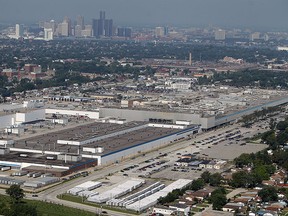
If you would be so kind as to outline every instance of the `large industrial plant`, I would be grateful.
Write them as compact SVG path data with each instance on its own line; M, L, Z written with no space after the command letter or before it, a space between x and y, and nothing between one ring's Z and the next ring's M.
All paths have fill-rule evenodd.
M96 110L90 110L68 109L56 107L49 107L45 106L45 101L27 101L17 104L8 104L2 105L2 112L0 117L2 133L0 141L1 149L0 148L1 158L0 165L5 167L32 172L39 172L45 170L46 173L51 173L58 177L64 176L74 172L96 166L101 166L117 163L128 158L134 157L170 144L182 139L188 139L203 130L209 130L221 125L235 121L243 116L264 108L283 104L288 102L288 98L282 98L219 117L211 115L205 116L199 114L195 114L179 112L163 112L159 111L122 108L100 108Z

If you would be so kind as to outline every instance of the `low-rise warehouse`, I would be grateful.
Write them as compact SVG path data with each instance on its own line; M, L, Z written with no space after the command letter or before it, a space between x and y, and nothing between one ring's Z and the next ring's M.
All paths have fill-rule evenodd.
M184 179L180 179L172 183L158 192L139 200L133 203L126 206L127 210L128 209L134 210L139 212L144 210L156 204L158 200L160 197L164 197L170 192L171 192L176 189L181 189L183 188L192 182L192 180Z
M0 165L7 165L30 171L37 166L49 168L48 172L58 176L63 176L75 171L97 165L103 165L117 162L129 157L164 146L176 141L197 133L200 129L200 125L180 125L152 124L141 122L130 122L125 124L97 123L88 124L50 133L22 139L10 145L10 154L4 154L0 161ZM63 172L58 175L60 168Z

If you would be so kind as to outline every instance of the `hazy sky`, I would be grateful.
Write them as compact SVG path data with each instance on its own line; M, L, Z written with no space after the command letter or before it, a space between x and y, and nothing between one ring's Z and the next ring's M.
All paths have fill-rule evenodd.
M113 18L115 25L165 25L200 26L206 26L211 25L223 27L228 26L257 28L270 30L277 29L288 30L288 0L0 0L0 23L6 22L17 23L35 23L41 20L47 20L54 19L58 21L62 20L64 16L68 16L73 19L79 14L84 16L86 24L90 24L92 18L98 18L100 10L106 10L106 18Z

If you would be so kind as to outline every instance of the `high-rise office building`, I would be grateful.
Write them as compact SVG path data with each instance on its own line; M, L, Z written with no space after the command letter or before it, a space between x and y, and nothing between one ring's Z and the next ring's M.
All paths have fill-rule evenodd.
M81 37L82 35L82 27L80 25L76 25L74 31L75 38L76 37Z
M261 39L260 38L260 32L255 32L251 34L250 35L250 40L252 41Z
M16 24L15 29L15 34L17 38L23 37L24 31L23 25L19 24Z
M53 20L52 20L48 22L44 22L44 23L43 27L47 29L52 29L53 31L53 33L55 33L57 28L57 23Z
M67 17L66 16L61 24L61 35L67 37L72 35L71 20Z
M105 15L105 11L100 11L100 19L94 19L92 20L93 36L96 37L100 37L104 36L109 37L113 36L113 20L111 19L106 19Z
M85 26L84 21L84 17L79 15L80 16L77 16L76 26L77 25L81 27L81 30L83 30ZM76 33L76 28L75 31Z
M53 40L53 29L52 28L46 29L48 28L44 28L44 40L49 41L49 40Z
M70 23L65 22L61 23L61 36L63 36L68 37L69 35L69 24Z
M105 11L100 11L100 20L105 20Z
M92 35L92 31L93 33L92 29L92 25L85 25L84 31L83 29L81 32L81 36L84 37L91 37Z
M269 35L265 33L263 37L264 41L268 41L269 39Z
M132 36L132 30L133 29L129 28L118 27L117 30L117 35L118 37L122 37L131 38Z
M220 30L216 30L215 33L215 40L225 40L226 36L226 34L225 30L218 29Z
M92 20L92 24L93 36L96 37L100 37L99 29L99 25L100 21L99 19L94 19Z
M111 19L107 19L109 20L105 20L104 27L104 33L105 37L109 37L113 36L113 20Z
M158 38L165 36L164 35L164 27L156 27L155 30L155 37Z
M166 26L164 28L164 36L168 36L169 34L169 28L170 27Z

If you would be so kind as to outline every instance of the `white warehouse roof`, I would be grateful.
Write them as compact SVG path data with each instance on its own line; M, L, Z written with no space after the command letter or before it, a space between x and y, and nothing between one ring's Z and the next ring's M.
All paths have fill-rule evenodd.
M131 179L113 188L98 195L94 196L88 198L88 201L94 202L101 203L108 201L110 199L119 197L124 195L130 192L145 183L145 180L137 179Z
M86 182L85 182L81 184L76 186L75 188L80 188L84 190L88 190L88 191L92 190L101 186L103 184L100 182L88 181Z
M186 186L192 182L192 180L184 179L180 179L172 183L160 191L155 193L140 200L136 202L126 206L127 209L131 209L137 211L141 211L150 207L156 204L158 199L161 197L165 197L168 193L173 191L175 189L181 189Z

